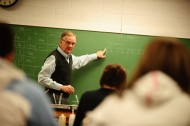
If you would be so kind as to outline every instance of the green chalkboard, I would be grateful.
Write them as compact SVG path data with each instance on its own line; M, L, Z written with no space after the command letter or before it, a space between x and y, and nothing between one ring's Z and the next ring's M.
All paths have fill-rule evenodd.
M27 75L37 81L37 76L45 59L50 52L55 49L58 45L60 36L63 31L70 31L74 32L77 36L77 43L75 48L73 52L74 55L79 56L79 55L95 53L97 50L101 50L107 47L106 59L93 61L84 67L78 70L74 70L72 76L72 80L73 80L72 84L75 88L75 93L70 96L70 104L76 104L75 95L78 95L79 99L84 92L88 90L93 90L99 88L99 80L103 70L105 66L112 63L116 63L122 65L126 70L130 79L130 77L135 67L138 62L140 56L143 54L144 48L148 42L153 36L134 35L100 32L87 31L79 30L75 30L56 28L38 27L30 26L12 25L16 35L15 37L16 47L15 61L14 61L17 66L25 71ZM180 39L186 45L190 50L190 39Z

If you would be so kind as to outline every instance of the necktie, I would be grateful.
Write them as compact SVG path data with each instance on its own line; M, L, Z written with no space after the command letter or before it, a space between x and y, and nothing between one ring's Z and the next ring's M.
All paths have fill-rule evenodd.
M66 59L68 62L69 64L70 59L69 61L69 56L67 56Z
M68 55L66 58L66 59L68 62L68 63L72 62L70 61L71 59L71 55Z

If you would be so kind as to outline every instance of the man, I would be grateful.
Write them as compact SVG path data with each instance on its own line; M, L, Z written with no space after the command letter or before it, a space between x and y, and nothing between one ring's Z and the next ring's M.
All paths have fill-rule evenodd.
M76 35L75 35L71 32L64 32L61 36L59 44L59 47L49 54L43 65L41 70L38 75L38 82L44 86L46 87L46 92L49 96L53 104L68 104L68 100L69 94L70 94L74 93L75 89L74 88L71 84L71 79L72 69L79 69L79 68L84 66L91 61L96 59L99 58L105 58L105 54L106 50L100 51L96 51L98 52L90 55L85 55L77 57L71 54L73 49L74 49L76 42Z
M50 106L46 96L45 97L44 93L37 84L28 78L26 76L23 72L14 67L12 63L14 58L14 36L11 29L8 24L0 23L0 102L1 100L0 107L0 121L2 126L56 126L57 124L53 116L53 112Z

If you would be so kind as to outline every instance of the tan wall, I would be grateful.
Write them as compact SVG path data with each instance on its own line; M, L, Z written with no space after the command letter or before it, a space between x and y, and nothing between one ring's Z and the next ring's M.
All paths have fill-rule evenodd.
M66 28L86 30L99 31L134 34L151 35L168 36L184 38L190 38L190 0L19 0L17 4L13 7L5 9L0 8L0 20L8 22L12 24L26 25L51 27Z

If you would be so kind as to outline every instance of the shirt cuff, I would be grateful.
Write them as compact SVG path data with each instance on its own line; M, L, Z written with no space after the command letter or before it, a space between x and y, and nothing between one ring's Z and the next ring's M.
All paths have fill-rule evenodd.
M57 90L61 90L62 84L57 84L56 88Z

